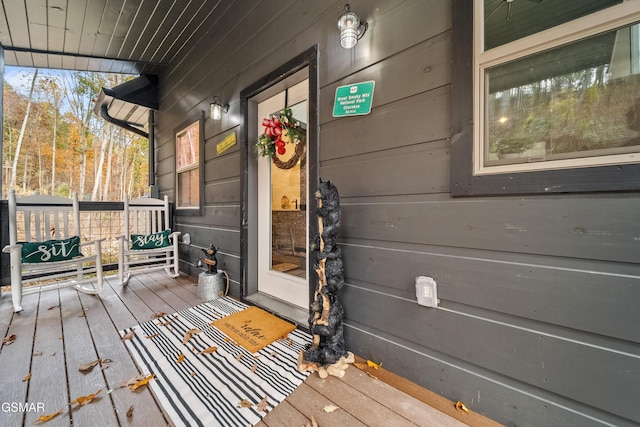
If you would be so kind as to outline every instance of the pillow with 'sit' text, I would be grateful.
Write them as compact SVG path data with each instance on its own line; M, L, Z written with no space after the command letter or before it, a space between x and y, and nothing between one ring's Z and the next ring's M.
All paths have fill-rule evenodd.
M80 239L77 235L68 239L54 240L50 240L42 242L19 242L22 246L22 263L38 263L64 261L83 256L80 250Z

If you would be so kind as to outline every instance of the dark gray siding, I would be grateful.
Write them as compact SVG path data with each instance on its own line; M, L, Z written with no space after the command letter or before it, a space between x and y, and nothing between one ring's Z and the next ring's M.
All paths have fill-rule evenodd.
M232 105L229 114L220 122L205 121L205 216L178 216L178 230L192 235L192 246L181 245L182 268L194 275L200 249L214 242L220 247L219 260L232 279L232 295L240 296L240 155L238 145L218 157L214 146L231 132L240 132L239 92L316 43L320 51L320 175L335 182L341 194L343 218L341 233L347 283L343 291L347 346L359 355L383 363L388 369L507 425L540 426L632 425L640 422L637 406L640 394L640 311L635 307L640 298L640 197L638 193L454 198L450 194L451 82L451 2L443 0L396 1L384 0L351 2L351 7L369 22L369 29L354 51L339 48L336 22L345 5L341 1L256 1L250 11L223 1L217 8L226 12L216 21L204 16L202 36L188 58L174 63L161 79L161 109L157 116L156 144L157 182L162 194L174 195L174 128L190 118L196 118L216 94ZM376 83L372 114L335 120L331 114L336 86L375 79ZM420 274L436 278L441 302L439 309L423 308L416 303L414 280Z

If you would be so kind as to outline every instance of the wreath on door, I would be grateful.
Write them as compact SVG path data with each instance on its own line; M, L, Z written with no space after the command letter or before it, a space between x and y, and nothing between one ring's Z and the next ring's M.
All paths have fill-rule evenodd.
M304 159L305 147L304 140L306 135L306 131L301 125L299 121L293 118L291 109L286 108L278 113L263 119L262 124L264 128L264 133L260 135L256 144L256 148L259 156L267 157L271 158L275 166L281 169L289 169L295 166L301 158ZM286 161L282 161L278 156L283 155L287 152L287 148L294 150L293 155Z

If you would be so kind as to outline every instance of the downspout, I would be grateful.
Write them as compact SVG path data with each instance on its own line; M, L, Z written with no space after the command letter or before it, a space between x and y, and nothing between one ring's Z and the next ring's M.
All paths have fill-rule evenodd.
M106 103L103 103L100 108L101 116L108 122L149 139L149 133L130 125L128 122L116 119L112 117L108 114L108 107Z

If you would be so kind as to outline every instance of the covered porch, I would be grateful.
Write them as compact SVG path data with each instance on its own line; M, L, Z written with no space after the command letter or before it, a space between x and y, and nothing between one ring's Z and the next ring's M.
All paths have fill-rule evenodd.
M40 416L52 414L62 408L62 413L46 423L53 426L118 425L171 425L154 396L146 386L134 391L120 385L141 373L122 341L118 331L152 319L157 312L172 313L202 303L197 294L197 281L185 275L172 279L161 273L142 273L134 276L127 287L119 286L116 276L109 276L99 297L82 294L70 288L27 295L24 300L24 311L13 314L9 293L5 292L0 300L0 322L4 339L0 354L0 400L3 404L0 420L1 425L32 425ZM283 402L265 416L259 426L297 426L312 425L312 418L321 426L338 425L344 426L387 425L407 426L416 425L442 426L475 425L497 425L477 415L457 410L452 402L382 370L366 372L352 366L342 380L332 377L322 380L316 374L312 375ZM98 392L97 398L89 404L68 406L72 400ZM95 360L103 361L87 373L80 372L79 367ZM328 404L340 408L330 413L323 410Z

